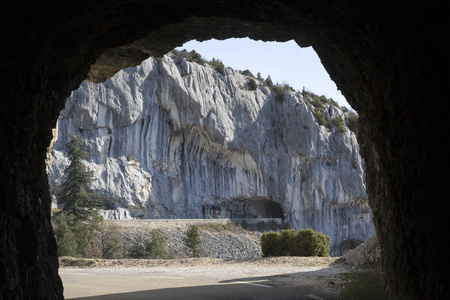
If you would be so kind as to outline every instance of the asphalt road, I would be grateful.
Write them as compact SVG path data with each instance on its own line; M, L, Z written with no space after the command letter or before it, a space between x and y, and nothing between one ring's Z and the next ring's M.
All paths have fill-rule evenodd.
M239 273L222 276L206 272L192 276L187 273L174 272L173 274L144 271L137 269L110 268L90 269L69 269L63 268L59 272L64 284L64 295L66 299L112 300L135 299L182 299L186 300L193 299L199 300L206 299L243 299L247 300L256 299L260 300L269 299L310 299L336 299L326 291L306 285L292 285L292 278L285 274L266 276L260 276L256 273L249 276L241 277ZM291 284L285 283L291 278Z

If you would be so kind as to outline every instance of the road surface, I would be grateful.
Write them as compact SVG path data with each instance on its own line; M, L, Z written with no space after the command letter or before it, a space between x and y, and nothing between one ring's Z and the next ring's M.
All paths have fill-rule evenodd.
M306 268L302 267L246 267L231 265L220 265L193 267L122 268L61 268L59 272L65 288L64 295L66 299L112 300L119 299L212 299L256 299L260 300L267 299L338 299L337 293L332 288L334 284L325 267Z

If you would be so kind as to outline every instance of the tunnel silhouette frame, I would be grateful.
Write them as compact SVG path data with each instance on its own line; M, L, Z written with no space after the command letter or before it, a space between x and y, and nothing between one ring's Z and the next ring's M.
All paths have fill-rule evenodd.
M386 290L399 299L450 298L446 273L449 265L448 248L444 243L448 236L446 206L449 192L448 154L442 144L447 138L448 102L440 100L447 98L448 74L447 16L438 5L399 2L358 4L332 1L324 3L305 1L260 1L257 5L250 1L198 1L194 7L189 1L164 2L111 0L106 6L91 2L33 3L27 5L17 2L5 4L1 12L2 28L2 73L7 75L2 82L2 109L0 113L0 149L3 199L0 203L0 222L2 230L2 242L0 248L0 289L4 298L62 298L62 284L57 273L58 264L55 243L50 222L50 199L45 172L45 154L51 138L51 131L68 95L86 78L94 82L104 81L120 69L136 65L149 56L160 56L194 38L201 41L213 38L248 37L259 40L284 42L293 38L299 46L313 46L325 68L359 116L359 140L366 163L366 183L375 225L382 249L382 264Z

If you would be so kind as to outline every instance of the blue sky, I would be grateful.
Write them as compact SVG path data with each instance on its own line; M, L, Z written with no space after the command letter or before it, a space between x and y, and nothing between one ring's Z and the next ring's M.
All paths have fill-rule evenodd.
M202 42L192 41L186 43L177 49L195 50L208 60L214 58L222 60L224 64L237 70L243 70L248 69L256 76L259 71L264 79L269 75L274 83L288 83L296 89L301 91L303 87L310 91L320 95L324 95L337 101L339 105L351 108L324 68L319 58L312 47L301 48L293 41L289 41L284 43L255 41L248 38L232 39L221 41L214 39Z

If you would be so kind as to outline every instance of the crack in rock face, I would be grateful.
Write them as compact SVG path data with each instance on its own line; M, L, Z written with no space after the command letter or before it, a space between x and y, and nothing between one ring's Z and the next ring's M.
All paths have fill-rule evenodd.
M0 11L2 41L1 46L2 91L0 117L0 166L2 198L0 202L0 288L3 299L63 299L63 289L58 273L56 246L50 221L50 196L45 162L47 150L52 138L52 130L67 98L87 78L93 82L104 82L122 69L137 65L152 55L159 57L190 40L224 39L232 37L248 37L258 40L285 41L293 39L300 46L313 46L330 76L359 115L358 138L365 164L366 188L381 249L381 260L386 290L398 299L450 299L447 271L450 262L445 243L448 236L447 212L444 208L448 201L448 149L441 144L448 139L448 78L447 11L435 3L377 2L359 4L331 1L240 1L197 1L195 6L189 1L134 1L112 0L106 4L89 1L44 2L25 4L16 1L5 3ZM210 131L208 135L193 128L190 134L198 136L199 141L213 147L222 133ZM107 145L111 118L106 113L109 103L104 103L102 142ZM147 181L142 193L155 188L155 182L144 176ZM126 125L127 116L117 116L116 123ZM169 103L161 103L165 110L177 115ZM212 125L216 121L212 112L208 120ZM276 153L268 145L264 153ZM239 148L228 147L229 151L239 152ZM155 160L154 165L163 164L161 160ZM111 145L109 153L116 151Z

